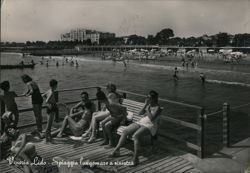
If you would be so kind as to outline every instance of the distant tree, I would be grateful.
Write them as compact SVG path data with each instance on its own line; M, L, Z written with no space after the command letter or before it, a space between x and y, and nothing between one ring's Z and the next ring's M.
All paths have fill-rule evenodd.
M231 45L230 44L230 38L229 34L224 32L221 32L216 35L217 37L216 46L220 47L225 46Z
M91 44L91 39L87 39L86 42L87 45L91 45L92 43Z
M182 38L178 37L174 37L170 39L169 39L168 43L171 45L179 46L183 41L182 42Z
M172 29L168 28L164 29L157 33L155 37L157 43L160 44L167 44L170 37L174 37L174 33Z
M197 42L198 42L197 39L198 38L193 37L189 37L184 40L184 45L187 46L196 46Z
M249 33L245 33L243 34L236 34L233 39L232 42L232 46L241 47L245 46L244 47L250 46L250 35Z
M148 35L147 40L147 44L152 45L156 44L156 40L154 36L152 35Z
M136 45L134 44L139 45L145 45L147 43L146 38L141 36L135 35L130 35L128 38L128 39L127 43L129 44Z

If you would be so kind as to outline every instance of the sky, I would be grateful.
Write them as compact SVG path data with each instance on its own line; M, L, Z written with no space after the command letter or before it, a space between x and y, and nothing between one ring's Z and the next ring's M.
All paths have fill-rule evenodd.
M175 36L181 37L200 36L205 34L209 35L216 34L220 32L227 32L231 34L242 33L250 33L250 0L4 0L1 9L1 41L12 41L19 42L43 40L41 41L60 40L60 34L68 32L72 29L81 28L92 29L107 32L114 32L118 36L123 36L135 34L143 36L154 35L161 30L165 28L169 28L173 29Z

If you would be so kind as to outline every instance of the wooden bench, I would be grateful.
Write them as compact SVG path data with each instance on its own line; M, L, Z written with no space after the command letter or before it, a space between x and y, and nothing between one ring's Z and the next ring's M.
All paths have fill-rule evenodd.
M131 100L127 99L124 99L122 105L126 107L128 111L133 113L133 117L131 121L129 122L130 124L138 121L142 118L142 115L139 115L139 113L143 107L144 105L144 103ZM123 125L118 128L116 133L119 135L121 135L122 134L124 130L127 126ZM156 135L152 136L150 132L149 134L151 138L151 142L152 146L154 146L155 142L157 139L157 132ZM129 139L133 140L132 137L129 137ZM159 117L158 122L159 124L160 118L160 117ZM163 109L163 107L161 107L161 112ZM160 114L159 116L161 116Z

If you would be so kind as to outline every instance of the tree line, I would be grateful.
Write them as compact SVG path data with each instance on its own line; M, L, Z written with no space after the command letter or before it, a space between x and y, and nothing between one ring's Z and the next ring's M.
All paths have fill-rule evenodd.
M136 35L131 35L123 37L107 38L104 39L100 38L99 45L157 45L182 46L187 46L198 47L202 46L209 47L222 47L226 46L241 47L250 47L250 33L237 34L233 35L225 32L221 32L217 34L208 36L209 35L204 35L197 37L186 37L188 38L175 37L173 30L169 28L165 28L160 31L154 35L148 35L147 38L142 36ZM47 49L71 49L78 45L97 45L97 43L91 43L91 39L84 41L50 41L46 42L42 41L34 41L36 42L27 41L26 43L6 42L1 42L1 47L24 47L31 48L33 47Z

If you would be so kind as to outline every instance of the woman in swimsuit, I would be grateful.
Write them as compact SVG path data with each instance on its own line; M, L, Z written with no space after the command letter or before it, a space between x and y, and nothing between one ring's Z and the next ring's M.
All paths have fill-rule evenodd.
M112 157L119 156L120 152L120 149L124 144L126 140L128 135L133 135L134 143L134 149L133 162L136 166L139 162L138 156L139 140L144 134L146 132L150 132L153 137L156 134L159 114L160 114L160 107L158 103L158 94L157 92L152 90L151 92L150 90L148 97L145 101L145 103L142 109L139 113L139 115L143 115L143 117L137 122L130 124L123 132L116 147L110 156Z

